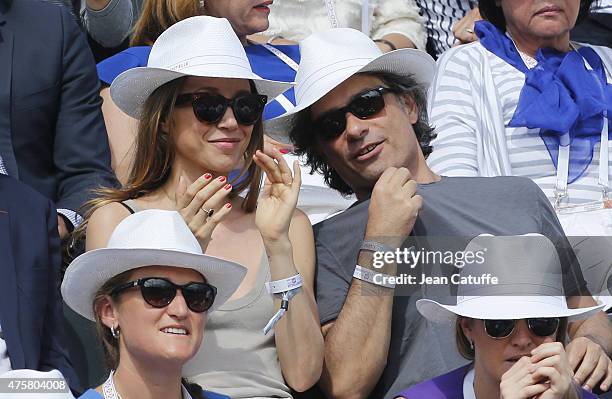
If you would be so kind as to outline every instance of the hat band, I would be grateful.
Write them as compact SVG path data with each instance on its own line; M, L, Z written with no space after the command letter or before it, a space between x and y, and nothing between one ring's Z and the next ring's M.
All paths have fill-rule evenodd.
M303 79L298 80L295 92L298 106L306 96L311 87L323 78L344 70L356 68L356 71L347 74L346 77L347 78L374 60L373 58L353 58L355 59L344 60L331 64L325 66L314 71ZM304 69L303 65L301 68Z
M241 69L251 71L250 65L246 57L240 57L232 55L204 55L196 56L184 59L169 65L167 63L167 58L162 57L163 54L148 62L147 67L170 70L171 71L182 72L187 69L204 65L213 65L217 64L226 65L231 65Z

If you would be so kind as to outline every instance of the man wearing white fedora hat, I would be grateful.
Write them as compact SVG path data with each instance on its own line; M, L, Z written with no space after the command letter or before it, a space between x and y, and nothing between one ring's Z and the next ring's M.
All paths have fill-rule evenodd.
M435 64L427 54L416 50L404 49L383 54L369 38L353 29L335 29L310 36L300 44L301 62L296 78L296 109L284 121L292 124L290 134L299 155L305 155L309 166L322 173L329 186L345 194L355 193L359 201L346 211L315 226L317 258L317 299L325 343L325 364L320 386L333 398L387 398L413 384L459 365L460 360L454 356L452 337L436 331L419 316L414 305L416 296L394 296L393 285L374 280L372 270L395 276L397 267L394 261L378 269L373 266L374 254L400 248L410 235L425 237L453 236L452 245L464 247L471 237L484 233L503 235L539 233L551 239L560 251L565 275L563 282L570 307L592 306L595 302L586 292L584 280L553 211L540 189L528 180L514 177L484 178L449 178L438 176L427 167L425 157L431 150L429 143L434 131L427 121L424 91L432 80ZM566 348L582 384L591 376L600 376L600 368L610 365L608 354L612 349L612 330L602 312L588 320L570 324L569 332L574 341ZM374 290L388 295L362 295Z

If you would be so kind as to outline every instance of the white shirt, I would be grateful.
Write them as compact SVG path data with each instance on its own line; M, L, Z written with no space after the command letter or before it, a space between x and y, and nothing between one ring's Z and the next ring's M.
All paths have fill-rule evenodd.
M0 375L6 372L11 370L11 365L10 360L8 356L8 351L7 347L6 342L3 338L2 331L2 327L0 324Z

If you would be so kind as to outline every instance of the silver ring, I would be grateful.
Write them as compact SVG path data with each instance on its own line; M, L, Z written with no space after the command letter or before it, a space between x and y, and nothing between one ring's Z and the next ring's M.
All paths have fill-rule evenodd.
M467 28L465 30L467 33L474 34L474 33L473 29Z
M214 209L207 209L203 207L201 207L201 210L207 214L207 217L211 217L213 215L214 211Z

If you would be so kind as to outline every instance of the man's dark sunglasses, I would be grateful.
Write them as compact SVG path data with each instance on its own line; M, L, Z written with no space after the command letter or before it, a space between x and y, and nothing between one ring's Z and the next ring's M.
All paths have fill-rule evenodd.
M194 312L201 313L209 309L212 305L218 292L215 286L202 282L191 282L182 285L178 285L164 278L156 277L149 277L143 278L120 285L114 288L111 293L112 296L117 295L123 291L135 287L140 287L141 294L144 300L150 305L156 308L162 308L168 306L174 299L179 288L184 298L188 308Z
M318 135L324 140L329 141L334 139L341 135L346 128L346 113L349 112L357 117L361 119L367 119L376 115L385 107L384 94L394 90L384 87L377 87L379 88L370 89L360 93L353 98L348 105L342 108L330 111L319 117L313 124Z
M261 117L265 106L267 102L267 96L254 93L238 95L230 100L219 94L209 93L186 93L178 96L175 105L180 106L191 104L195 115L201 122L213 124L219 122L227 110L228 106L232 108L235 118L239 124L248 126L256 123Z
M558 329L560 322L560 318L528 318L530 319L525 319L529 330L535 335L539 337L545 337L553 335ZM515 329L517 320L483 320L485 331L490 338L499 339L505 338L511 335Z

